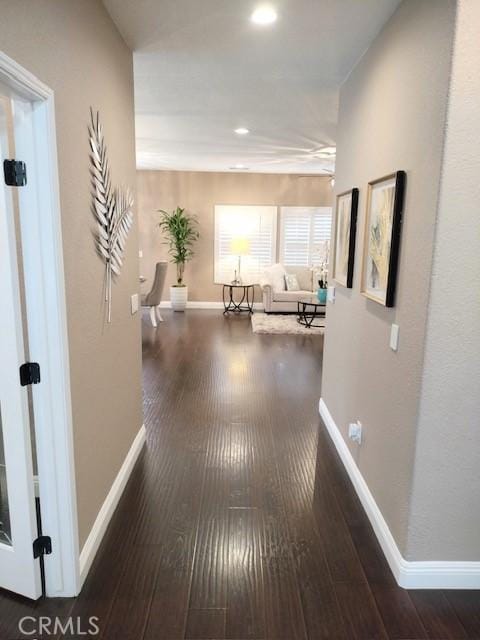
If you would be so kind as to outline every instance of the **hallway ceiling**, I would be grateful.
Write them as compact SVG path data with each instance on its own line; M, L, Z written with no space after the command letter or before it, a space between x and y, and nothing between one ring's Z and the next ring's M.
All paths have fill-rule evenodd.
M261 2L242 0L104 0L105 5L126 41L134 52L137 167L144 169L223 171L245 170L241 165L253 172L298 173L316 174L333 172L335 156L318 153L321 148L335 145L339 87L398 5L400 0L271 0L279 19L270 26L257 26L250 21L250 15ZM241 136L233 132L238 127L249 128L250 134Z

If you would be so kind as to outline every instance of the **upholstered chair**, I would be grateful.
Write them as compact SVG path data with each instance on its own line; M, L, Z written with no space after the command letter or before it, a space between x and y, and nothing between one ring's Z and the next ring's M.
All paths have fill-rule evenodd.
M159 307L161 300L167 269L168 263L165 261L156 263L154 279L151 289L147 294L142 295L141 303L143 307L148 307L150 312L150 318L153 326L157 328L157 317L159 322L163 321L159 311Z

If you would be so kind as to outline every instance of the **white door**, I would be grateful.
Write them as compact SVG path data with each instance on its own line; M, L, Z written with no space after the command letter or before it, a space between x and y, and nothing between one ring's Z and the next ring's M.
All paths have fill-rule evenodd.
M15 203L14 187L6 186L3 174L4 159L14 158L14 147L11 100L0 95L0 157L1 161L0 208L0 520L0 587L23 595L32 599L41 597L41 581L39 560L33 557L33 542L37 537L37 531L27 388L20 385L19 368L25 361L17 254L15 216L18 212Z

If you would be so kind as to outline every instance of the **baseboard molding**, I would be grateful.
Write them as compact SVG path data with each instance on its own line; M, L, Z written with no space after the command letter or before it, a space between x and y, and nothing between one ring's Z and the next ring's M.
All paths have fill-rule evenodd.
M408 561L403 558L388 526L342 435L328 409L323 399L319 401L319 411L329 434L346 469L352 483L367 515L394 576L399 586L408 589L480 589L480 562L470 561L461 562L453 561Z
M223 302L211 301L187 301L187 309L218 309L223 310L224 306ZM171 309L171 301L162 301L159 308ZM258 311L263 310L263 303L254 303L253 308Z
M145 426L142 425L133 442L102 506L80 554L80 589L82 588L110 521L124 490L131 473L146 440L146 433Z

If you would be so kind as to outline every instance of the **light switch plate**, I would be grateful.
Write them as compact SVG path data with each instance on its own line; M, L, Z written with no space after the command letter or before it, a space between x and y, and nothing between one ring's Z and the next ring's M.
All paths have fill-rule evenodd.
M395 324L391 324L390 348L394 351L398 351L399 337L399 325Z
M138 253L139 257L139 258L143 258L143 251L140 249Z
M335 286L328 286L327 291L327 301L331 303L334 303L335 301Z
M133 294L131 297L131 311L132 315L136 314L138 312L139 306L139 298L138 294Z

